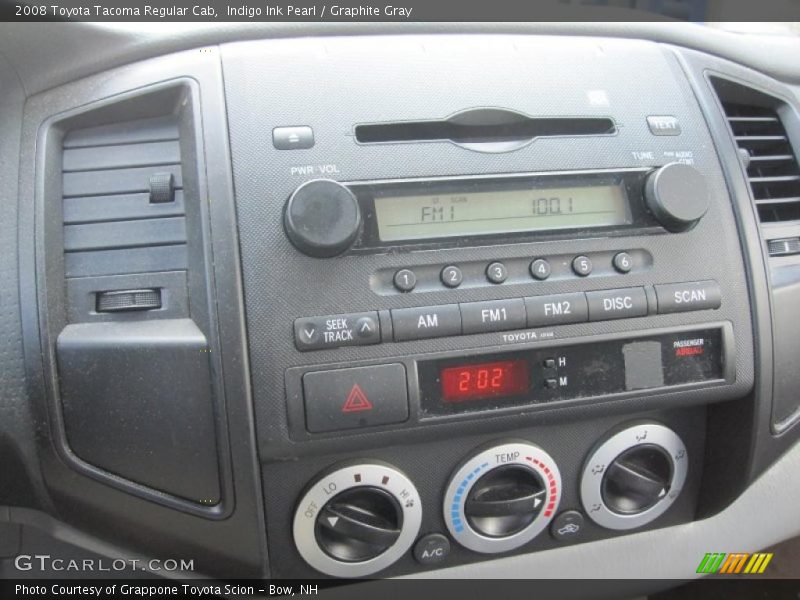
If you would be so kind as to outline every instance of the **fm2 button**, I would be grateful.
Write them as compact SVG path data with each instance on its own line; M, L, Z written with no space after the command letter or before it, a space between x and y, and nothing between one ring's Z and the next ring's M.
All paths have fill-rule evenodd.
M380 329L377 312L360 313L298 318L294 324L295 344L299 351L307 351L349 346L376 344L380 342Z

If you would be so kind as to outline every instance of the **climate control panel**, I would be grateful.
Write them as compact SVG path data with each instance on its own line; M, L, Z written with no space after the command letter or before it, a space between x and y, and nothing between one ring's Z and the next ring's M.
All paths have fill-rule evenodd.
M478 446L447 473L441 489L437 484L431 498L431 472L416 473L429 496L420 493L413 478L397 467L378 460L356 460L338 464L314 478L295 505L292 532L297 552L314 571L336 577L366 577L385 570L397 562L415 560L418 565L446 564L451 552L472 560L492 554L541 548L541 539L553 545L602 538L610 532L644 527L668 511L677 501L686 487L690 461L689 452L681 437L668 426L650 419L618 424L587 449L580 462L573 456L560 466L553 454L528 439L494 440ZM436 455L426 459L436 465Z

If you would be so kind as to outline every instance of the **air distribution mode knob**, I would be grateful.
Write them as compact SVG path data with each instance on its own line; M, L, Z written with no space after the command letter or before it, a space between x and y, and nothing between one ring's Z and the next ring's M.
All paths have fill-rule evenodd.
M672 463L664 448L651 444L645 444L627 450L617 457L608 467L602 481L603 502L612 510L621 514L638 514L652 507L670 491L672 478Z
M704 176L695 168L681 163L671 163L661 167L649 175L646 181L644 192L646 204L658 221L669 231L680 232L692 229L706 213L709 205L709 195Z
M320 572L337 577L360 577L372 574L392 564L411 548L420 528L422 511L419 495L414 485L405 475L388 465L378 462L346 466L324 474L312 483L299 502L294 516L293 531L296 548L307 563Z
M496 553L511 550L527 543L544 530L553 518L560 501L561 485L559 470L552 457L539 447L526 442L509 442L486 447L467 459L452 476L444 498L444 516L449 532L458 543L471 550L483 553Z
M297 249L310 256L323 258L335 256L347 250L357 238L361 224L361 215L358 202L354 194L346 186L331 180L313 180L303 184L294 191L287 202L284 217L285 230L290 240Z
M688 457L686 448L679 436L668 428L658 423L645 422L632 425L608 437L595 449L586 462L581 480L581 499L586 513L594 522L609 529L624 530L636 528L651 522L665 512L675 501L684 487L688 469Z

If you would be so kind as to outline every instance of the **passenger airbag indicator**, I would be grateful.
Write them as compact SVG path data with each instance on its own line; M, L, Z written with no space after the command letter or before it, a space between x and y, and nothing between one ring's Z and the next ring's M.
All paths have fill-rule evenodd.
M442 398L443 402L458 402L496 397L512 397L527 393L530 386L530 379L527 360L512 360L448 367L441 371Z

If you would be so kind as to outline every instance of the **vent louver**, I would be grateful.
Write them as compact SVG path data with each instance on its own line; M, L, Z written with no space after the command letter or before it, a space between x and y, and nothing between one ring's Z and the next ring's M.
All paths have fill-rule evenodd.
M71 131L63 139L63 201L65 273L68 278L187 269L186 235L178 118L174 116L142 119ZM151 202L151 179L170 175L174 186L174 200L167 202Z
M721 80L715 84L732 133L747 166L747 175L761 223L793 221L800 220L800 166L778 109L779 99Z

